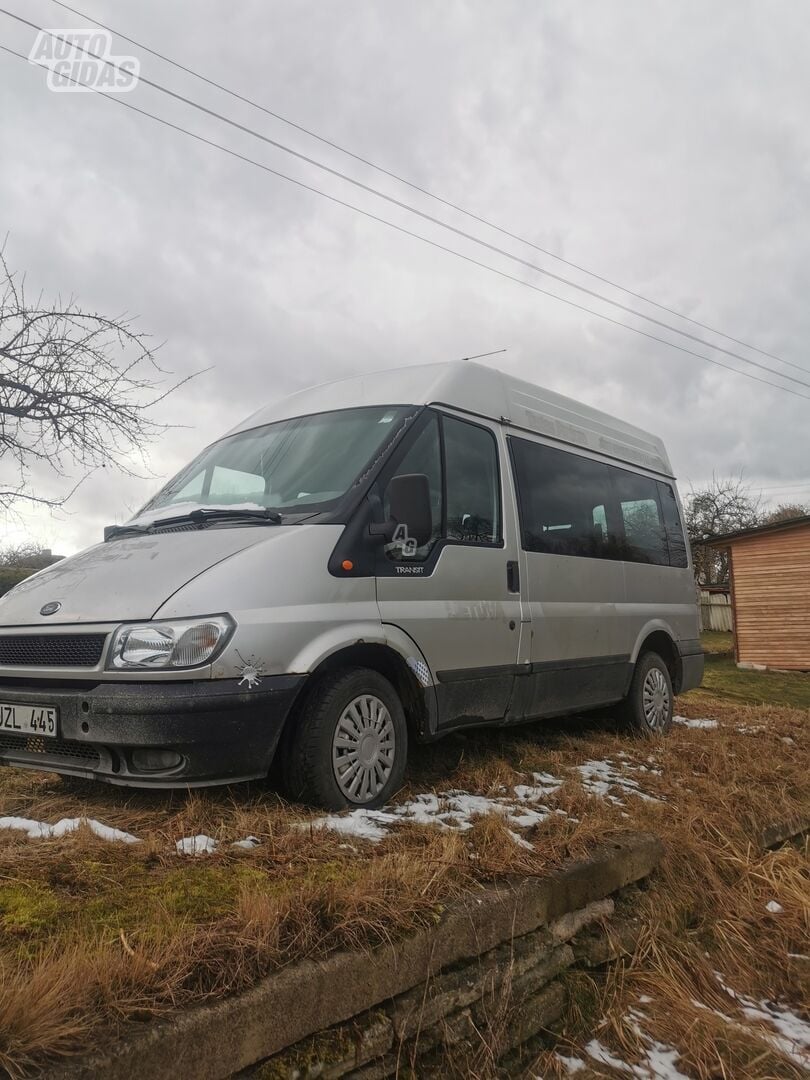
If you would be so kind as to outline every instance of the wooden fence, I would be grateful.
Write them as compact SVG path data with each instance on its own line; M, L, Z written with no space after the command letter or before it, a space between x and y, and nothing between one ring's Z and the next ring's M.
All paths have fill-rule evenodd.
M727 594L717 593L700 590L701 628L705 630L730 632L732 628L732 612L730 598Z

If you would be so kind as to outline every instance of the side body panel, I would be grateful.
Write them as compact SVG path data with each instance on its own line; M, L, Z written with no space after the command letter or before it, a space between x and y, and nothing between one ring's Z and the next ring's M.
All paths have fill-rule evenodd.
M519 513L538 514L530 547L560 548L566 554L551 550L523 550L525 564L524 595L531 623L530 679L520 681L510 716L518 720L614 703L624 697L641 647L650 634L663 630L680 653L698 651L699 624L691 562L685 553L682 533L678 555L684 566L632 560L648 557L634 548L622 517L655 500L621 501L616 463L580 448L557 446L546 439L520 431L513 434L527 446L548 447L556 455L594 465L583 472L604 470L605 487L579 491L573 481L548 479L550 505L544 500L519 505ZM642 469L623 465L624 476L656 491L662 480ZM676 540L675 531L663 535L663 520L655 525L654 540L667 546ZM664 481L672 487L669 500L684 521L677 493L668 478ZM690 661L687 683L695 686L697 665ZM566 531L579 532L567 549ZM598 549L601 557L588 557ZM561 506L559 518L552 515ZM541 527L539 520L552 522ZM586 536L592 530L593 542ZM577 523L563 526L562 521Z
M557 712L565 712L618 700L626 691L629 650L624 648L619 628L624 592L622 564L605 560L569 557L527 551L526 589L531 621L531 678L524 689L525 696L519 708L524 717L548 715Z

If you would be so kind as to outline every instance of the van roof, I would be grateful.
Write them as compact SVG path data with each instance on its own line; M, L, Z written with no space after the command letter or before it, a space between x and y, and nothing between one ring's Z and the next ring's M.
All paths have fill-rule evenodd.
M304 389L258 410L234 428L230 434L279 420L321 412L367 405L443 405L475 415L505 422L512 426L608 456L671 477L672 470L664 444L658 437L590 406L483 365L467 360L405 367L361 375Z

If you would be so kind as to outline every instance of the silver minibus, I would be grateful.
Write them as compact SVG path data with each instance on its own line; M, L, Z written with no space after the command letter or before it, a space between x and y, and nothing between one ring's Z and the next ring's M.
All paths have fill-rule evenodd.
M691 559L672 468L661 439L583 404L472 362L455 362L382 371L308 389L259 410L199 454L126 524L106 528L103 541L30 577L0 599L0 762L132 786L176 788L237 782L266 776L271 765L289 796L328 808L381 806L403 783L409 745L478 725L510 725L614 705L637 736L660 737L673 723L673 695L699 685L704 667Z

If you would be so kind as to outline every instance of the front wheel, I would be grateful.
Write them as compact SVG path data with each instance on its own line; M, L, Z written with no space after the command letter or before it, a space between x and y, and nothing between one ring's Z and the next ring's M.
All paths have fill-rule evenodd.
M322 678L307 697L300 712L289 719L291 726L283 748L281 765L284 787L292 798L328 809L375 808L387 802L402 785L406 766L408 734L404 711L398 695L389 681L373 669L357 668L330 673Z
M656 652L646 652L637 661L629 692L621 707L622 718L629 729L645 738L653 738L665 734L671 729L673 721L673 694L670 672L665 662Z

